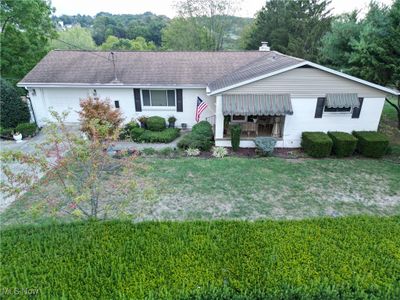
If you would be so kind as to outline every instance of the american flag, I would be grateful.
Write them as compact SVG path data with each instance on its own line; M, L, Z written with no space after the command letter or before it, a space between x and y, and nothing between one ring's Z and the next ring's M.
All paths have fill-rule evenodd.
M199 97L197 97L197 105L196 109L195 118L196 122L199 122L201 113L209 106Z

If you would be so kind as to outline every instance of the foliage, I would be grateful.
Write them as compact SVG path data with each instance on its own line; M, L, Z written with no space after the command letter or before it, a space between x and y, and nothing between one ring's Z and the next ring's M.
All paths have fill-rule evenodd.
M228 152L226 148L222 147L213 147L212 150L212 156L218 158L222 158L228 155Z
M89 29L80 27L80 25L76 25L60 32L58 38L51 41L51 49L63 49L70 50L70 49L74 50L78 49L91 50L95 50L96 46Z
M267 156L272 154L274 150L277 141L275 138L271 137L256 137L254 141L255 144L257 148L262 154L262 155Z
M131 130L139 127L139 125L135 120L131 120L131 121L125 124L120 133L119 138L120 139L125 140L123 139L131 138Z
M171 123L175 123L177 119L175 116L171 116L169 117L168 118L168 122Z
M140 116L139 118L138 116L138 121L142 124L146 124L147 122L148 117L146 116Z
M187 148L185 151L186 155L189 156L199 156L200 154L200 150L196 148Z
M174 155L175 151L174 148L170 147L166 147L161 149L157 152L161 155L165 157L170 157L173 153Z
M233 152L238 150L240 145L241 127L239 124L235 124L230 126L231 142Z
M129 50L138 51L155 50L156 48L155 44L152 41L148 42L142 37L138 37L132 40L119 38L111 35L109 36L108 36L105 42L100 46L102 50Z
M210 141L213 137L213 133L212 126L208 121L201 121L193 126L192 128L192 132L196 134L202 135L210 139Z
M144 131L137 139L137 141L145 143L169 143L176 139L179 135L180 129L176 128L167 128L162 131L157 131L145 130ZM138 129L133 129L138 131L139 129L143 130L142 128L138 128Z
M151 116L153 117L149 117L146 122L147 126L148 129L152 131L161 131L165 129L166 127L166 123L164 118L157 116Z
M134 141L138 141L137 142L141 141L141 137L146 130L143 128L139 127L135 127L131 129L129 133L130 138Z
M184 149L192 148L201 150L202 151L209 151L211 148L213 144L210 138L209 137L202 134L196 133L192 131L192 132L189 133L183 136L181 140L177 144L179 148Z
M99 121L99 125L109 125L108 131L109 135L113 135L116 133L123 121L121 110L113 108L108 99L103 100L96 98L88 97L88 98L80 100L80 104L81 110L79 113L81 124L81 130L90 136L92 136L91 130L92 128L91 122L95 119Z
M0 137L4 138L9 139L13 138L13 134L15 130L12 128L1 128L0 126Z
M145 148L144 148L140 151L145 155L153 155L157 153L156 149L155 149L151 147L147 147Z
M375 83L385 86L391 86L400 89L400 0L395 0L390 7L378 4L377 2L371 2L369 9L365 17L359 20L357 18L357 12L337 18L332 25L332 31L326 34L322 40L320 62L334 68ZM396 102L394 98L386 100L397 110L398 127L400 130L400 98L398 97Z
M2 0L0 8L0 26L1 32L0 36L1 44L1 71L2 77L6 78L14 83L21 79L27 72L33 68L36 64L48 51L48 39L55 37L56 33L50 17L53 10L50 5L50 1L38 0Z
M28 286L38 288L41 297L52 299L67 297L74 299L124 298L135 299L358 299L397 299L400 295L398 280L399 261L397 257L400 244L400 217L381 218L364 217L333 218L279 222L275 221L161 222L133 223L129 221L91 222L33 227L14 227L2 231L0 243L2 251L1 286L22 289ZM50 273L53 280L45 280ZM82 269L86 270L83 282Z
M331 154L332 148L333 143L331 139L326 133L322 132L302 132L302 138L301 145L305 152L309 155L316 158L320 158L329 156Z
M345 132L328 132L329 137L332 139L333 145L332 149L334 154L339 157L342 157L351 156L354 152L356 148L357 144L357 138L350 134Z
M258 49L261 41L266 41L270 43L271 49L279 51L286 54L310 60L316 60L318 56L318 50L322 36L330 29L331 17L329 6L331 2L326 0L308 1L272 0L266 2L265 6L258 13L250 29L244 31L243 41L246 49Z
M14 128L21 123L25 123L30 121L30 114L28 104L22 100L18 92L11 83L4 79L5 78L0 78L0 112L0 126L4 128Z
M215 51L222 50L224 46L224 41L229 38L233 24L233 17L228 17L236 11L236 1L232 0L181 0L176 3L179 16L171 21L163 31L162 36L164 48L170 50L211 50Z
M127 201L132 201L136 188L136 181L130 176L125 176L128 169L132 172L133 168L132 164L134 157L122 158L116 161L106 151L111 148L113 140L108 134L109 126L102 124L95 119L89 123L92 139L85 139L81 135L68 130L64 123L67 113L59 115L55 112L50 112L57 122L49 122L45 128L46 140L38 145L36 151L32 152L10 151L3 152L1 157L4 176L1 182L0 189L6 196L18 196L28 189L37 191L42 195L41 200L30 208L39 210L47 208L56 216L67 214L72 217L89 219L105 217L110 210L122 209ZM45 182L54 184L60 188L49 193L46 187ZM112 181L112 189L103 183L106 178ZM14 168L15 163L21 164L23 172L20 172L21 168ZM46 174L45 180L40 179L42 174Z
M357 146L357 150L363 155L369 157L375 158L379 158L383 156L386 152L389 144L388 138L383 134L378 132L370 131L354 131L353 134L358 140Z
M18 132L22 134L23 138L35 136L34 135L37 133L38 129L37 125L34 123L21 123L15 128L15 132Z

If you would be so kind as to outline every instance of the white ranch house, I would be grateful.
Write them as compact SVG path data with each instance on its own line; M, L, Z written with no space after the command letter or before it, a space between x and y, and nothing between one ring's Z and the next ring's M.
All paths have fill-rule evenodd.
M28 90L36 119L41 126L49 116L49 107L59 112L72 109L67 122L79 122L78 115L80 99L90 96L108 99L123 112L126 121L143 115L148 116L158 115L167 118L172 115L176 117L178 127L186 125L190 129L195 123L195 113L197 96L207 102L208 108L203 112L201 119L210 121L214 126L216 146L230 146L229 124L239 123L242 127L241 147L254 147L254 137L259 136L274 136L278 139L277 147L300 147L301 133L305 131L330 131L377 130L385 98L389 95L399 95L399 92L310 62L272 51L264 43L259 51L220 52L114 52L114 61L109 52L60 50L52 51L37 64L18 85Z

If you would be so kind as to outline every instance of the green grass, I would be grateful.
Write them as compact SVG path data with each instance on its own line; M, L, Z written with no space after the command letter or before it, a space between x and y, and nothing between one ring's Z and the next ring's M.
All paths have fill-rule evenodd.
M360 214L379 215L383 216L400 214L400 189L398 183L400 168L398 164L389 161L368 159L305 159L255 158L257 159L227 157L222 159L185 158L171 159L154 158L140 159L137 163L145 165L147 169L137 168L127 175L147 183L146 195L152 195L146 198L140 195L128 205L125 211L130 219L137 221L150 220L236 219L256 220L261 218L278 219L299 219L326 216L340 216ZM45 213L36 214L36 220L29 208L42 195L31 192L15 203L0 216L1 224L7 224L41 222L43 218L50 217ZM47 190L51 193L51 187Z
M400 217L380 218L370 217L331 218L300 221L268 221L246 222L241 221L140 223L118 222L93 222L46 226L35 226L11 228L1 231L1 262L0 277L2 288L38 288L40 298L101 299L188 299L196 296L208 299L256 298L254 297L289 299L334 299L341 298L352 299L379 298L394 299L400 297Z

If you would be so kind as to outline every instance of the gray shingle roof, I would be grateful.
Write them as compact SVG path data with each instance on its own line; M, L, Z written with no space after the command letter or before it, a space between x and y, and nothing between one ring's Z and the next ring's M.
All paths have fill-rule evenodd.
M252 51L230 52L131 52L115 51L117 77L120 83L128 85L193 85L205 86L214 80L256 60L268 56L267 52ZM93 51L54 50L48 54L21 80L20 85L34 83L55 84L53 83L107 84L114 80L113 68L109 52Z
M304 60L284 55L278 52L271 51L269 52L265 52L266 56L261 57L253 61L248 64L238 68L234 72L230 72L215 80L209 84L209 87L211 92L251 79L283 69L292 66L296 65L304 61Z

